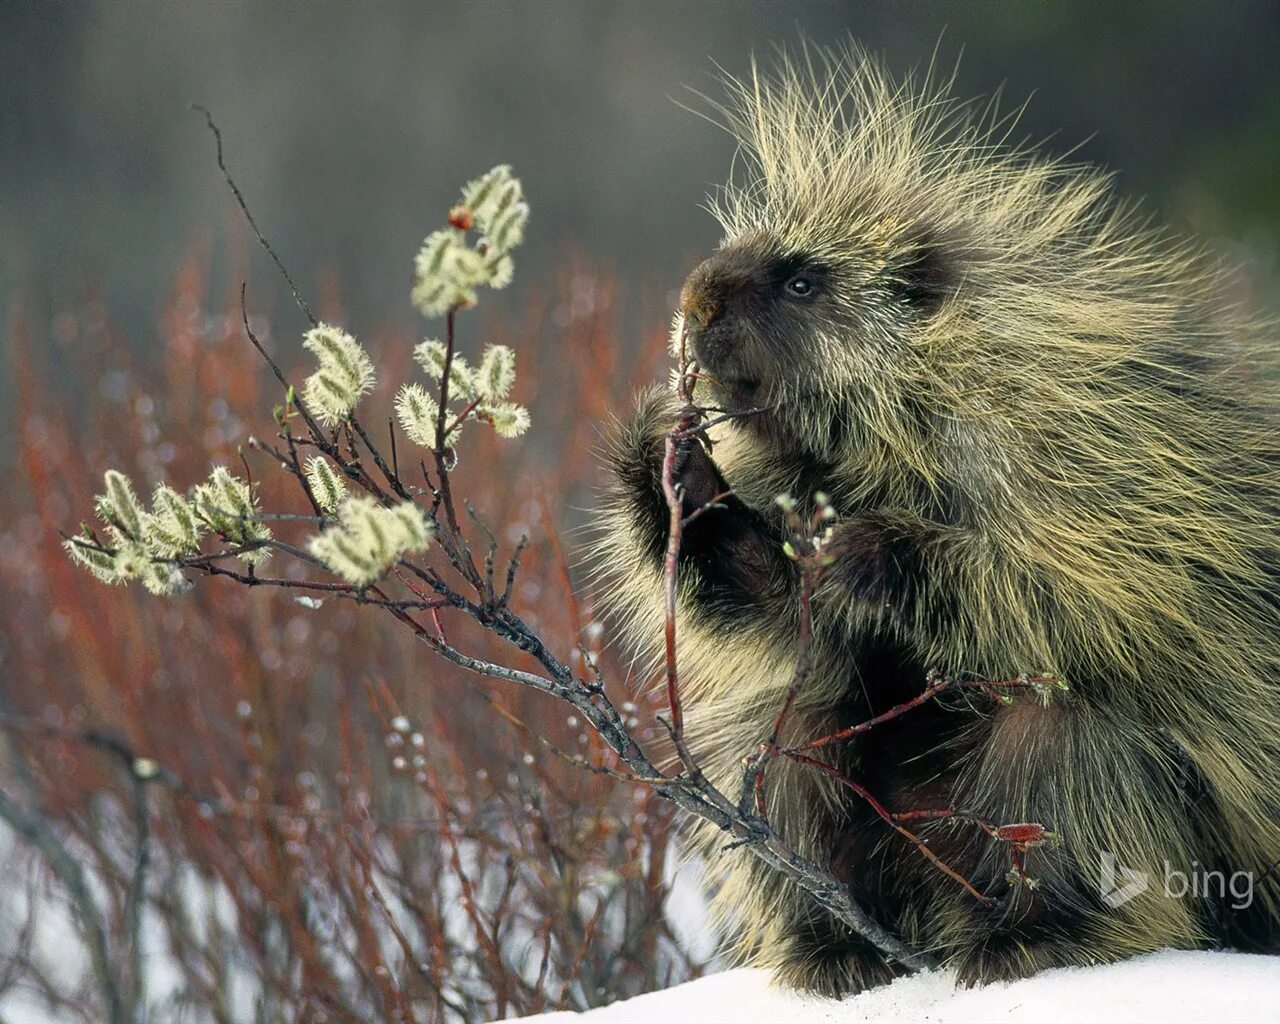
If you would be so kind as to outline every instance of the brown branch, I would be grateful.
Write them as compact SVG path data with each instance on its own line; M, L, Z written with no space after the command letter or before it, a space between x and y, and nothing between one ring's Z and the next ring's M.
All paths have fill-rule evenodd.
M358 435L370 453L375 464L394 493L403 500L410 501L414 500L413 496L404 487L397 473L388 465L368 434L353 413L348 417L348 422L352 428ZM394 449L394 433L393 436L393 451Z
M266 350L251 328L247 312L247 282L241 282L240 298L242 322L247 336L254 347L267 363L277 380L285 389L287 394L292 394L292 401L302 417L318 446L328 454L332 454L342 465L342 460L337 459L336 450L325 438L320 428L290 384L279 366Z

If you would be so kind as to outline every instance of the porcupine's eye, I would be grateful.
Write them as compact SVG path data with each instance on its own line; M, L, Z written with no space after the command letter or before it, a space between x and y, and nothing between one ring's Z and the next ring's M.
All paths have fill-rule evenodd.
M795 298L806 298L812 295L815 289L814 281L806 274L797 274L788 279L784 286L787 293Z

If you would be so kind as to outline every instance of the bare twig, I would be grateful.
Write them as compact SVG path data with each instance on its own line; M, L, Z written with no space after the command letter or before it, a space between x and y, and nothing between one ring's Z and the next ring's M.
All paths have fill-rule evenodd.
M1059 677L1048 675L1021 676L997 681L952 679L935 672L930 674L922 693L870 719L787 749L782 752L788 754L813 750L851 738L896 718L932 699L944 694L964 689L975 689L990 693L1013 688L1039 688L1060 689L1063 685Z
M242 212L261 246L271 258L291 290L295 302L313 327L318 326L318 321L314 316L278 255L260 230L237 184L224 163L221 132L214 121L210 111L201 104L193 103L191 108L204 114L207 125L215 138L217 163Z

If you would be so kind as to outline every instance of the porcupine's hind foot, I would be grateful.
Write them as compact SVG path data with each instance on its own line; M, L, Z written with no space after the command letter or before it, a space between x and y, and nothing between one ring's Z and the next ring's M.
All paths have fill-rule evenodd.
M995 982L1008 982L1028 977L1046 969L1114 962L1135 954L1133 949L1108 949L1064 937L1054 939L1032 938L1009 931L1000 931L978 936L948 964L955 968L957 985L964 988L976 987Z
M792 937L775 972L778 982L785 986L828 998L842 998L885 984L905 973L905 969L890 962L868 942L830 923L825 927L812 923L808 923Z
M945 965L955 970L959 987L970 987L1024 978L1050 968L1108 964L1164 948L1197 948L1205 945L1206 936L1198 918L1183 901L1170 898L1151 887L1118 907L1087 907L1087 901L1098 897L1086 892L1072 892L1067 900L1052 893L1037 892L1034 900L1051 900L1054 906L1037 905L1023 893L1015 903L1023 905L1024 915L1007 915L1002 923L992 922L981 910L971 916L958 948Z

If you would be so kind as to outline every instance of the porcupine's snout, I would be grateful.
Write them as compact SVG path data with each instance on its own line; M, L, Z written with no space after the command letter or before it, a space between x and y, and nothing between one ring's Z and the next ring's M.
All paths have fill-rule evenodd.
M740 272L727 265L721 255L702 262L688 277L681 292L680 301L689 353L698 363L703 373L730 391L753 390L759 383L762 369L754 364L749 308L754 282L749 274Z
M710 327L722 310L722 303L718 288L709 267L711 260L705 260L686 279L680 295L680 307L688 329L696 332Z

